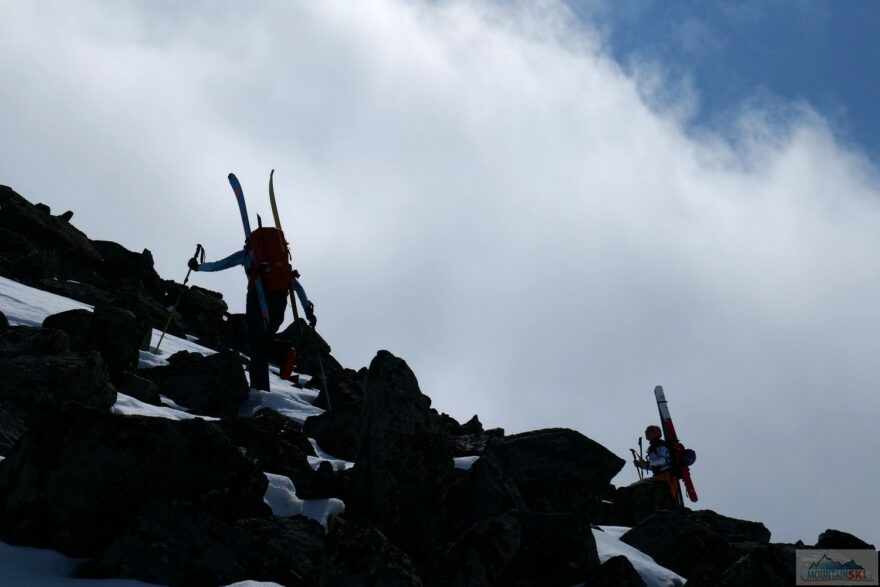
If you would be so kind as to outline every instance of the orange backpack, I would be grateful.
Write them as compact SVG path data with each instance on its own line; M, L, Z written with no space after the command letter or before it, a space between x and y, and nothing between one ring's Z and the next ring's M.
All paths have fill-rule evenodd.
M280 229L271 227L260 227L252 232L251 239L251 246L256 263L256 268L251 277L252 281L257 275L262 283L264 290L274 292L289 291L292 277L291 254L286 240L283 233Z

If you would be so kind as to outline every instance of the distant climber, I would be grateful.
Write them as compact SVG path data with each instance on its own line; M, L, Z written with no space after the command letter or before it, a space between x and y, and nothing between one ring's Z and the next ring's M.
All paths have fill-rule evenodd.
M200 272L215 272L242 265L248 276L248 288L246 300L246 321L250 346L250 359L248 368L251 388L269 391L268 359L273 337L284 320L287 304L287 297L291 287L295 290L310 324L314 328L317 321L314 311L314 304L310 301L298 280L299 272L292 270L287 262L288 255L285 242L283 252L272 251L279 237L263 238L261 231L275 231L271 228L259 228L244 248L218 261L201 263L194 257L187 262L190 269ZM259 277L262 283L269 316L268 325L264 323L255 281ZM274 256L284 259L283 267L276 267L278 261L272 262ZM268 270L269 266L275 267L270 279ZM251 244L256 242L259 246L252 248Z
M674 472L671 453L665 440L662 439L662 432L659 426L649 425L645 431L645 437L650 443L647 452L647 459L636 459L634 462L637 467L652 471L654 477L665 481L676 503L683 504L678 478Z

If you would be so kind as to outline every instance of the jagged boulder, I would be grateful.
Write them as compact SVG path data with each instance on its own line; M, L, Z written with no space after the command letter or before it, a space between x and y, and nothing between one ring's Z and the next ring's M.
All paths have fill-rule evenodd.
M611 480L622 468L624 461L597 443L578 432L566 429L544 429L501 438L493 439L486 448L486 454L492 453L498 461L505 476L513 480L531 510L547 512L595 512Z
M628 486L617 488L610 496L611 506L603 510L601 516L594 518L594 523L632 527L659 511L676 509L678 505L672 496L667 485L664 481L651 477L647 477Z
M525 510L527 506L515 484L503 474L500 464L494 456L490 454L478 459L461 479L453 483L446 492L443 499L444 507L443 527L445 540L451 541L457 538L465 531L480 521L488 518L500 516L510 510Z
M745 543L768 544L771 534L763 524L726 517L709 510L691 511L684 508L670 511L662 511L646 519L621 537L622 541L649 555L659 564L688 578L704 557L726 550L735 543Z
M100 254L86 236L70 224L68 220L51 215L49 207L33 205L7 186L0 186L0 259L0 274L15 278L31 280L47 277L57 277L61 279L76 279L84 275L94 275L94 271L103 260Z
M115 242L108 241L94 240L92 244L102 257L103 261L98 267L99 272L111 282L124 282L128 285L141 289L154 289L160 285L161 280L154 268L154 262L151 252L145 249L142 253L136 253Z
M162 405L161 398L156 384L148 379L139 376L134 373L129 371L122 374L122 381L119 385L118 390L122 393L146 403L158 406Z
M152 330L149 323L139 319L130 311L112 306L98 305L93 312L81 309L71 310L48 316L43 322L43 327L65 331L68 336L73 351L98 351L108 366L112 380L118 384L123 381L123 372L138 369L139 350L148 348Z
M199 419L175 421L158 418L116 415L69 405L62 409L54 410L22 438L0 467L0 539L18 544L56 549L73 556L94 556L106 545L150 502L182 502L222 519L267 515L269 511L263 499L268 483L266 477L214 426Z
M795 546L786 544L765 544L752 549L746 554L738 559L725 571L716 584L719 587L743 587L757 585L769 587L787 587L796 584L796 573Z
M596 583L597 587L646 587L646 583L637 572L630 561L624 556L618 555L610 558L601 565Z
M325 562L321 574L321 585L370 585L394 587L421 587L423 584L412 562L404 552L388 541L380 531L362 522L343 516L334 516L329 519Z
M97 559L81 570L80 576L104 578L124 577L164 585L225 585L246 580L273 582L283 585L313 585L322 563L323 554L324 530L317 522L300 516L288 518L273 517L223 521L183 505L162 503L146 507L134 524L108 546Z
M41 417L44 412L54 406L72 402L106 411L116 402L116 392L109 380L106 366L97 352L77 353L69 351L69 340L65 333L57 330L19 326L13 326L0 334L0 404L3 408L4 422L0 451L5 454L33 421Z
M241 404L248 400L249 388L238 354L231 351L205 356L181 350L168 359L170 365L140 370L139 375L152 381L156 384L159 393L200 414L219 417L230 417L238 415Z
M312 478L315 474L308 462L308 456L316 456L313 447L295 422L270 409L263 408L253 417L240 417L224 419L216 423L234 444L242 449L247 457L253 461L262 472L283 475L290 478L296 487L298 496L303 499L302 488L310 485Z
M362 515L417 560L427 552L439 529L438 502L453 473L452 457L443 434L432 426L430 414L430 400L420 392L417 380L405 362L386 351L380 351L370 364L368 379L369 384L364 401L365 426L361 450L353 469L350 495L346 503L349 511L357 515Z
M3 312L0 312L0 334L1 334L8 330L9 326L9 322L7 318Z
M814 547L818 549L876 549L876 547L851 534L837 530L831 529L827 529L819 535L817 542Z
M579 583L593 584L599 573L599 561L592 529L586 516L578 514L554 514L511 510L501 515L483 520L474 525L449 547L426 577L429 585L500 585L523 586L567 586Z
M319 446L333 456L350 461L355 461L359 455L364 431L363 402L358 402L334 405L332 409L306 419L303 425L303 431L309 437L315 439Z

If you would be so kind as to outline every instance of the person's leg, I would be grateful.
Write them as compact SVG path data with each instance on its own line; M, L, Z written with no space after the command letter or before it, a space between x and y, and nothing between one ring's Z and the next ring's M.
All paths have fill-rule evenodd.
M247 294L246 309L246 320L251 353L248 368L250 379L250 385L252 388L269 391L268 365L268 349L267 342L268 338L264 324L256 289L249 289Z

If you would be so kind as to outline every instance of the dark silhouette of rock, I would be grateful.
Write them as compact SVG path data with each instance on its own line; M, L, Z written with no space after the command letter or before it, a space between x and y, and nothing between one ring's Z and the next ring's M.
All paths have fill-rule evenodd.
M788 587L796 583L795 546L785 544L767 544L756 547L732 564L716 584L719 587L742 587L759 585L769 587Z
M591 513L597 510L600 497L606 490L612 477L622 468L624 461L597 443L577 432L566 429L544 429L491 440L485 451L497 457L504 475L514 482L531 510L549 512L580 512Z
M498 516L485 519L471 527L442 554L425 576L427 585L434 586L458 585L464 587L502 584L500 580L505 570L513 561L520 547L522 528L519 513L514 510Z
M336 471L328 461L322 461L312 476L306 478L304 484L296 486L296 494L302 499L338 498L344 501L348 498L351 482L351 470Z
M815 548L828 549L876 549L874 545L870 544L851 534L833 529L828 529L821 533L818 538Z
M0 312L0 333L2 333L9 329L9 322L7 318L3 312Z
M241 448L246 456L254 462L261 471L286 476L292 480L300 498L304 498L302 489L310 484L312 478L315 474L308 462L307 456L315 456L313 447L295 422L270 409L262 409L253 417L240 417L224 419L216 423L230 439L233 444Z
M557 514L511 511L498 516L482 520L469 529L449 547L429 573L424 574L429 585L456 585L567 586L579 583L593 584L598 576L599 561L591 526L585 516L577 514Z
M0 539L18 544L56 549L73 556L95 555L149 503L174 501L191 504L198 509L223 519L268 515L269 511L263 500L268 480L216 427L200 419L175 421L158 418L113 415L68 404L65 408L50 411L45 418L22 438L0 467Z
M443 434L433 427L430 415L430 400L420 392L416 378L405 362L386 351L380 351L371 363L368 376L368 386L364 401L365 427L361 451L353 469L350 496L346 502L349 512L363 516L418 561L427 551L437 535L440 515L437 506L444 489L452 478L453 462Z
M162 405L161 398L156 384L148 379L139 376L129 371L122 374L122 381L118 389L122 393L146 403L158 406Z
M330 517L324 566L321 573L320 585L325 586L348 585L371 585L386 587L421 587L423 584L408 556L400 549L388 541L380 531L364 523L345 516Z
M237 353L230 351L206 356L181 350L168 359L170 365L140 370L137 374L154 382L157 386L159 393L200 414L219 417L230 417L238 415L241 404L246 401L249 393L249 387Z
M462 478L451 485L444 495L443 533L446 541L451 541L457 538L465 531L480 521L488 518L500 516L510 510L526 510L526 503L516 486L511 480L505 477L497 460L491 453L482 457L466 472Z
M617 555L605 561L600 568L596 585L599 587L644 587L647 585L637 572L630 561L625 556Z
M109 409L116 402L116 391L110 383L106 366L97 352L77 353L69 351L69 340L65 333L57 330L19 326L13 326L0 335L0 404L4 405L14 424L6 431L8 444L13 434L21 431L21 422L26 422L39 417L52 406L72 402L103 410Z
M360 452L364 429L363 410L363 403L359 401L354 403L334 405L332 409L306 419L303 425L304 432L308 437L313 438L324 451L336 457L350 461L356 461Z
M598 577L600 565L595 541L589 521L585 515L562 513L523 512L519 514L521 526L520 546L511 564L504 570L501 581L502 585L536 586L555 586L566 587L579 583L592 583Z
M73 279L82 274L93 274L103 259L87 237L68 222L54 217L50 213L31 204L7 186L0 186L0 228L3 232L0 239L0 275L31 280L43 277L57 277L61 279Z
M250 352L249 341L247 331L246 314L231 314L227 313L220 334L223 347L243 353L249 356Z
M13 403L7 403L0 399L0 456L7 456L19 439L28 430L27 421L27 411L17 406Z
M632 527L659 511L676 509L678 505L672 496L666 483L660 480L649 477L627 486L618 488L610 495L611 506L605 508L600 516L594 517L594 522L603 525L614 525Z
M127 249L119 244L111 241L93 240L92 244L102 257L103 261L98 267L98 271L107 279L114 282L122 282L129 286L147 290L157 288L162 281L154 269L154 262L151 252L145 249L142 253L136 253Z
M97 305L93 312L80 309L67 311L49 316L43 322L43 328L51 328L64 331L68 336L73 351L98 351L108 366L112 380L119 385L122 381L124 372L138 368L139 350L148 348L152 330L149 324L139 319L130 311L106 305Z
M112 542L96 560L81 570L80 577L124 577L166 585L223 585L246 580L274 582L284 585L311 585L319 571L323 558L324 530L317 522L300 516L285 518L272 517L231 521L222 521L180 504L156 504L147 507L132 526Z
M709 510L692 511L685 509L662 511L646 519L621 537L622 541L649 555L660 565L668 568L685 577L689 577L700 561L707 556L734 543L747 542L765 544L769 542L770 533L763 524L726 517Z
M755 542L744 542L722 543L715 541L704 549L704 555L689 574L687 583L688 587L715 587L719 585L725 573L739 560L763 545Z

